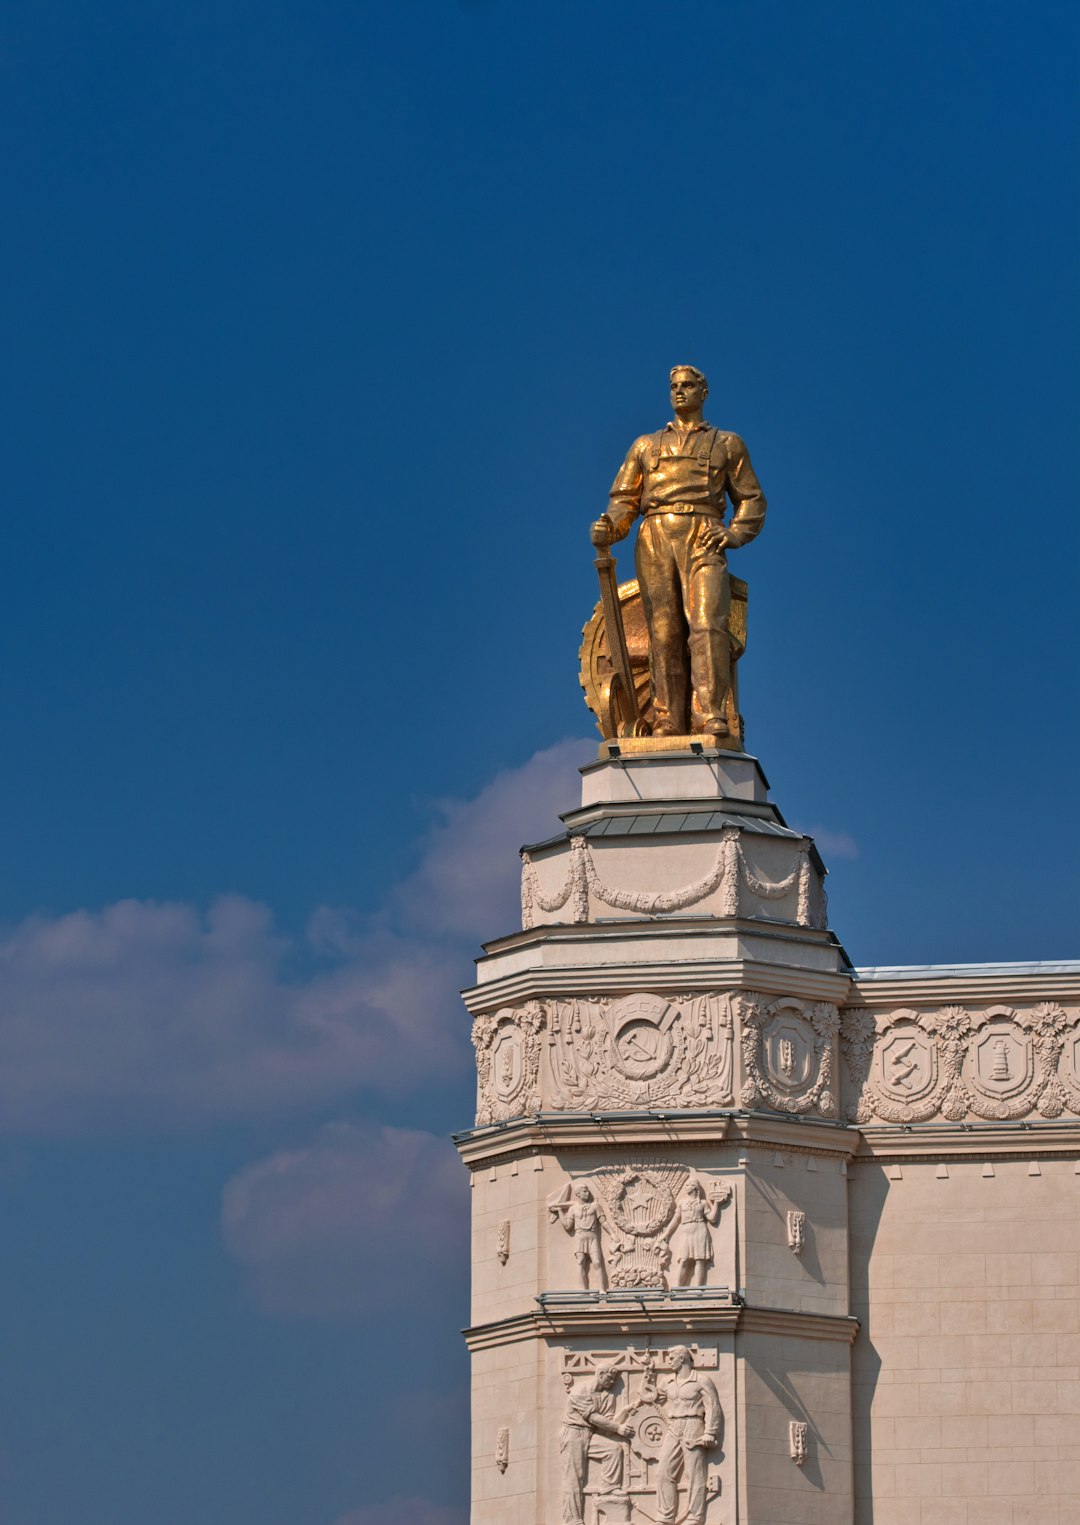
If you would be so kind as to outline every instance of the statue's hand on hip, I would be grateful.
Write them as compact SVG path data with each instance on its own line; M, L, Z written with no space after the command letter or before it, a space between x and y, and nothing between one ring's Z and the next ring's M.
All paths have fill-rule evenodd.
M707 525L701 536L701 546L708 554L718 554L725 550L730 543L727 529L721 525Z

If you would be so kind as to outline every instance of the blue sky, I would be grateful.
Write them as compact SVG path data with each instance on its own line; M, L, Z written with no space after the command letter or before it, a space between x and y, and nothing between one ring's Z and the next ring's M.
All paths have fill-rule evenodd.
M987 0L678 0L678 4L401 0L394 7L326 0L32 1L0 11L0 122L5 170L0 272L4 477L0 791L0 1335L0 1522L16 1525L462 1525L466 1492L464 1184L443 1136L470 1120L470 1047L457 996L480 940L513 928L517 843L549 831L594 743L576 680L577 634L596 597L587 532L631 437L664 421L668 366L690 360L710 373L709 419L745 436L771 503L769 525L736 566L751 583L750 645L741 676L749 739L789 820L820 835L835 927L856 963L1055 958L1076 955L1077 276L1078 14L1070 4Z

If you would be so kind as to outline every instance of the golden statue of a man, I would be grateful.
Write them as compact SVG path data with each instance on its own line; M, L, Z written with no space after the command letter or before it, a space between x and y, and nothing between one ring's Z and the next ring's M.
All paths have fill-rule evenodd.
M654 717L651 734L658 737L687 735L693 731L725 737L729 731L725 706L731 682L731 655L728 627L730 595L726 550L746 544L761 531L767 505L744 442L737 435L711 426L702 417L708 386L704 374L693 366L678 365L670 373L670 395L675 418L661 430L635 439L611 489L609 509L590 527L593 544L602 548L626 537L635 518L642 517L634 556L647 625ZM728 499L734 509L731 521L724 523Z

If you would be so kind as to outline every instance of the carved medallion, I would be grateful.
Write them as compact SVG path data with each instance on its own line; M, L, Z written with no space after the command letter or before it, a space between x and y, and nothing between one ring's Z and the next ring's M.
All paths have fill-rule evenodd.
M876 1058L877 1080L882 1093L902 1103L910 1104L924 1097L937 1084L938 1072L937 1052L933 1043L914 1023L904 1023L889 1031L879 1043Z
M612 1051L612 1063L619 1073L633 1080L649 1079L661 1073L670 1061L675 1049L671 1034L645 1018L636 1018L623 1025L613 1040Z
M1033 1047L1030 1037L1022 1032L1013 1024L990 1023L974 1044L969 1078L986 1095L998 1098L1015 1096L1029 1085L1033 1076Z
M499 1101L508 1106L520 1091L523 1083L524 1071L522 1038L516 1027L506 1023L501 1029L492 1050L492 1088Z
M1076 1031L1065 1045L1065 1051L1067 1058L1067 1067L1069 1071L1069 1078L1074 1086L1080 1089L1080 1031Z
M814 1067L814 1051L811 1036L802 1017L785 1012L774 1020L764 1031L763 1042L766 1070L772 1082L779 1090L793 1094L803 1089L811 1078Z

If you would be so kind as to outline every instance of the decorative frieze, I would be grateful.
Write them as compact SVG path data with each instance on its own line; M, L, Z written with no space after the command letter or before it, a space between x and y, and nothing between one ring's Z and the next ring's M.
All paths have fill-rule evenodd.
M901 1124L927 1121L936 1117L958 1122L972 1117L993 1121L1018 1119L1032 1113L1052 1119L1067 1111L1080 1114L1080 1013L1070 1013L1055 1002L1041 1002L1024 1011L1000 1004L974 1014L958 1004L927 1012L908 1008L876 1013L856 1007L843 1014L841 1041L852 1093L845 1109L848 1119L861 1124L878 1120Z
M534 927L541 916L576 924L588 923L592 906L646 917L682 912L717 897L708 913L730 918L753 913L749 898L768 902L795 895L793 923L805 927L824 927L827 910L824 892L810 866L810 838L791 841L794 860L791 870L780 878L769 878L753 863L743 842L744 833L736 826L723 827L713 862L706 874L676 890L621 889L605 882L600 875L587 837L578 834L569 839L569 851L558 860L566 862L565 876L559 889L544 894L536 866L528 852L522 852L521 904L523 929Z

